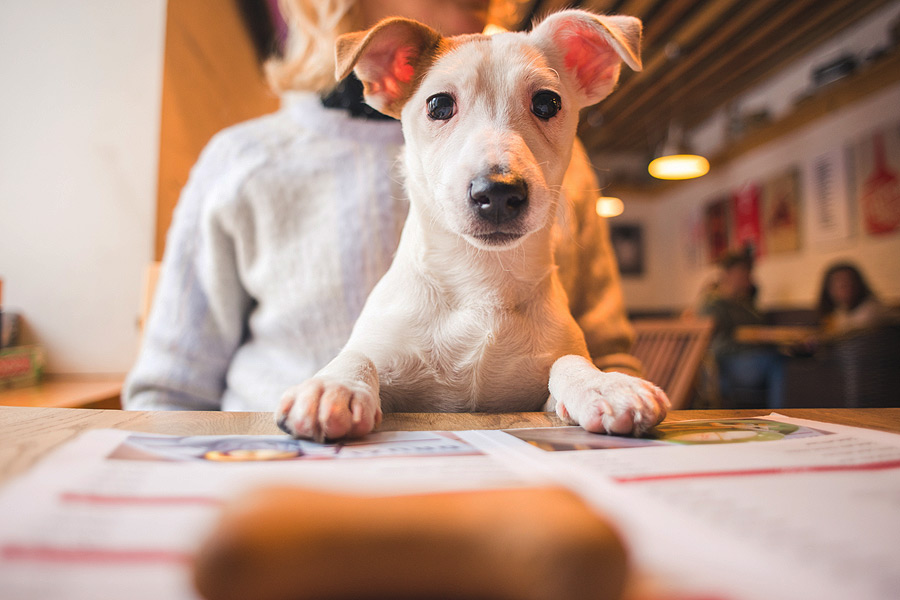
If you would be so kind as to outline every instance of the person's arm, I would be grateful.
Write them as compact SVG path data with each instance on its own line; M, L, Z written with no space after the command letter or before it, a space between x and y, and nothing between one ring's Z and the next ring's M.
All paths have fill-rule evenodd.
M714 324L710 347L714 354L721 355L734 352L745 346L734 340L734 334L737 324L730 308L732 304L727 300L715 294L710 294L705 300L700 311L701 316L712 318Z
M590 354L596 366L603 370L616 371L640 376L642 368L640 361L629 353L634 339L634 332L627 318L622 294L620 277L609 237L607 221L596 214L595 205L599 192L597 181L587 156L580 143L576 143L563 186L563 192L568 205L559 225L560 235L556 253L560 277L568 295L571 312L584 332Z
M126 381L122 396L123 407L132 410L215 410L220 408L226 374L232 357L243 338L252 301L241 283L235 258L234 240L231 234L231 219L248 165L238 160L226 137L211 141L194 168L179 200L167 238L167 244L151 312L145 328L140 355Z

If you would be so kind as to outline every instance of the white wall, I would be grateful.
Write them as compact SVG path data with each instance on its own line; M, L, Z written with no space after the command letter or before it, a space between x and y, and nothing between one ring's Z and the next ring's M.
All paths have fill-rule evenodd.
M878 238L864 234L858 216L853 221L853 235L840 243L823 246L811 244L810 219L805 216L811 205L810 196L812 192L806 178L811 160L825 151L844 147L875 127L897 124L900 119L900 85L895 85L858 103L835 112L822 119L752 151L700 179L673 184L662 197L650 200L626 202L626 214L616 219L644 224L647 260L645 277L638 279L624 279L623 288L629 310L681 309L695 300L699 289L714 273L713 266L697 267L689 259L685 230L692 213L716 197L731 192L748 181L762 181L793 164L798 165L804 177L801 183L801 224L802 248L795 253L764 256L757 264L756 275L761 287L760 302L761 307L813 307L823 269L832 261L841 258L851 259L862 267L877 293L893 301L900 300L900 233Z
M48 372L117 373L127 372L137 353L136 319L139 305L142 268L151 260L155 202L165 16L165 0L118 1L114 0L36 0L0 3L0 257L0 276L4 281L4 309L22 312L33 334L48 352Z

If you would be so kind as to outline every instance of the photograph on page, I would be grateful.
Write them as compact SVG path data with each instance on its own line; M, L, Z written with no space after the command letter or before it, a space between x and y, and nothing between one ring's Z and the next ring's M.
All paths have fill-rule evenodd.
M636 438L590 433L579 427L524 429L504 431L506 433L546 451L560 451L614 449L661 446L673 444L690 445L725 444L752 442L767 442L812 437L829 434L830 432L799 425L766 419L749 418L741 419L699 420L667 422L652 429L648 438Z
M480 451L451 432L418 432L385 432L371 434L359 439L324 444L289 438L283 435L173 436L131 434L107 456L111 459L154 461L202 461L222 463L301 460L305 461L374 458L480 455Z

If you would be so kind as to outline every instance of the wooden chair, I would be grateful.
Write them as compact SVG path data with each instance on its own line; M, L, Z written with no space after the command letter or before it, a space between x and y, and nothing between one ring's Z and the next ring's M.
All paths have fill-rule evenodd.
M712 319L655 319L637 320L633 322L636 335L631 353L643 362L645 378L659 386L667 393L674 409L688 408L690 397L698 372L708 348L713 330Z
M161 261L155 261L147 265L144 275L143 286L138 326L142 336L145 329L154 298L159 276Z

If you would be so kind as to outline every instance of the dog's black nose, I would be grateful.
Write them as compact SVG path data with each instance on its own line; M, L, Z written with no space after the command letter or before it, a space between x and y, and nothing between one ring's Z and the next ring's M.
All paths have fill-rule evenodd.
M516 218L526 206L528 201L527 185L524 179L515 175L494 173L476 177L469 185L469 198L472 209L479 217L498 225Z

